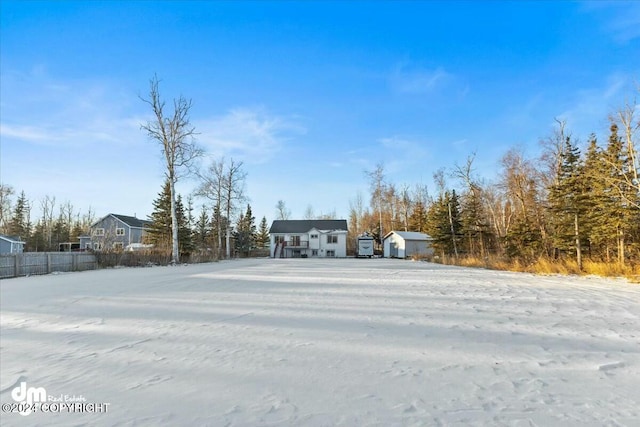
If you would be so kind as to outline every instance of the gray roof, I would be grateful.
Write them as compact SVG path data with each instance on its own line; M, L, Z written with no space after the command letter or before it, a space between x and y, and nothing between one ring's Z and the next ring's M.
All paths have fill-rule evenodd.
M25 243L25 242L21 240L19 236L9 236L0 234L0 238L1 238L4 240L14 243Z
M274 220L269 232L271 234L298 233L306 233L312 229L325 230L341 230L348 231L346 220Z
M426 234L418 232L393 231L392 231L385 235L383 239L385 239L392 234L395 234L401 237L405 240L409 240L416 241L414 240L423 241L431 240L430 236Z
M108 217L111 216L121 221L127 225L131 227L143 228L143 227L151 225L151 221L144 220L131 216L121 215L112 213L107 215L92 225L91 227L94 227Z
M142 228L151 224L151 221L150 221L139 219L135 217L115 214L110 214L125 223L131 227L135 227Z

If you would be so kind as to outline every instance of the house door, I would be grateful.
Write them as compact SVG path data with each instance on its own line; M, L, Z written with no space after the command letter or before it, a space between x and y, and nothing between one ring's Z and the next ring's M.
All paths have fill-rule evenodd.
M391 243L390 241L390 257L394 257L397 258L398 256L398 247L397 243L392 241Z

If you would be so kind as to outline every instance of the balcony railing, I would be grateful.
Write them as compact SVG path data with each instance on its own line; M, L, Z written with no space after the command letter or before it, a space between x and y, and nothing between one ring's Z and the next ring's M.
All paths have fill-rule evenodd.
M284 241L283 244L284 247L297 248L308 248L309 246L309 242L307 241L294 240L290 240L288 241Z

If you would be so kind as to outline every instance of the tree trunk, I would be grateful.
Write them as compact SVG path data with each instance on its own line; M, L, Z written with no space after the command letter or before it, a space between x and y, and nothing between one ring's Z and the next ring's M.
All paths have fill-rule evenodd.
M579 228L578 215L576 212L574 215L575 234L576 256L578 268L579 271L582 271L582 255L580 239L579 232Z
M625 257L624 236L624 231L621 229L619 229L618 238L618 256L620 265L623 266L625 265Z
M452 238L453 247L456 260L458 259L458 253L455 236L455 232L452 217L451 205L449 202L448 207L448 209L450 225Z
M173 177L170 177L171 208L172 230L172 264L179 264L179 256L178 225L176 207L175 184Z

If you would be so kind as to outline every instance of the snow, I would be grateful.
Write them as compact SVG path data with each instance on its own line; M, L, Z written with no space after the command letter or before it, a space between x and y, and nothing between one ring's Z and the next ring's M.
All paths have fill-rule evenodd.
M48 396L75 396L91 403L109 403L107 413L2 413L2 425L210 426L432 426L502 425L517 426L636 426L640 424L640 286L617 280L588 277L537 276L387 259L254 259L185 266L117 269L2 280L1 286L1 403L12 403L11 391L25 381L27 387L45 387Z

